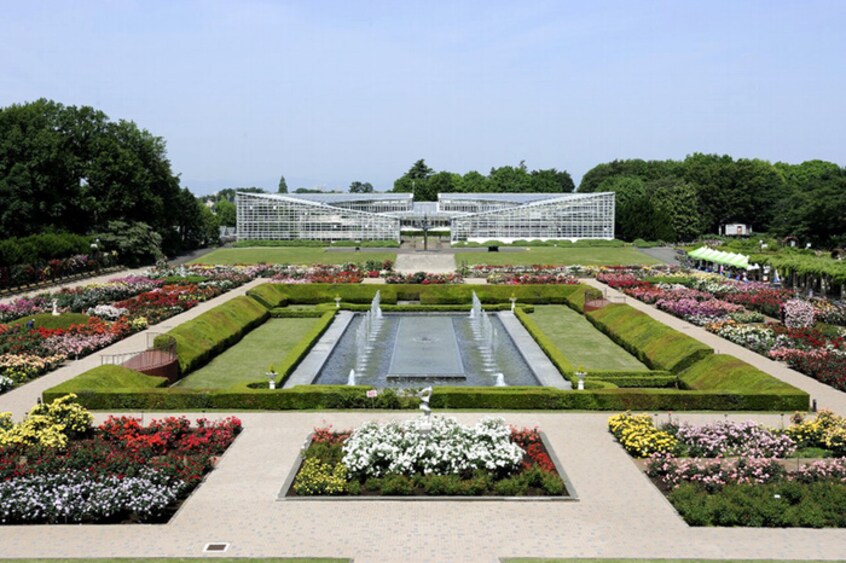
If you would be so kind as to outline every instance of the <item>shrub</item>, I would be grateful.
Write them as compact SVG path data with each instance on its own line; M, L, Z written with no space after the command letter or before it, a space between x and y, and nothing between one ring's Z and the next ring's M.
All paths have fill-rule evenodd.
M806 393L730 355L714 354L703 359L679 373L679 380L686 388L696 390L712 390L763 393L804 395L808 397Z
M381 480L381 494L388 496L406 496L414 494L414 487L411 479L403 475L395 474L385 476Z
M89 431L94 417L76 401L76 395L67 395L53 400L50 404L42 403L34 406L21 423L9 425L9 417L4 417L4 421L0 425L0 446L15 445L20 445L24 446L37 445L54 448L64 448L68 443L69 439L85 434Z
M787 482L760 485L742 484L728 485L717 494L710 494L697 484L684 484L670 493L669 499L688 524L698 526L808 527L846 527L846 513L841 509L846 501L846 485L840 483L822 482L805 485Z
M120 390L128 391L133 390L142 391L146 388L164 387L167 383L167 378L150 376L131 369L115 365L102 365L91 369L71 379L45 391L45 401L64 395L73 393L78 394L89 394L98 391L116 392Z
M643 313L625 304L610 304L601 309L591 312L586 315L589 320L619 344L653 369L668 371L672 373L678 373L714 352L713 349L693 338L675 330Z
M171 342L175 343L175 351L179 359L180 373L185 374L203 365L220 352L239 340L245 334L269 318L269 311L251 297L239 296L210 310L156 338L154 345L158 348L168 348Z
M307 496L314 495L336 495L343 494L346 490L346 484L347 474L345 466L341 463L334 466L324 462L317 458L313 457L304 460L293 486L294 491L299 495Z
M628 453L636 457L648 457L656 453L667 453L673 451L678 446L676 438L666 431L660 430L654 426L652 419L648 414L633 415L627 412L609 418L608 423L611 432Z

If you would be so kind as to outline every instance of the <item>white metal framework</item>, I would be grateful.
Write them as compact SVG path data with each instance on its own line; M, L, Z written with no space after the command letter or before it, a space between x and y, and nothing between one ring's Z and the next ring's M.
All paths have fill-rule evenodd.
M522 204L514 203L506 207L507 201L486 202L482 205L498 204L498 208L455 218L451 224L451 238L453 242L462 241L481 242L495 240L508 243L518 240L595 239L614 239L614 192L580 194L545 194L552 197L534 199Z
M238 240L284 240L303 239L333 241L342 240L395 240L399 243L400 219L392 217L353 209L347 209L308 199L281 195L237 193L236 198Z
M236 194L238 240L286 239L341 240L400 240L400 226L418 228L424 224L432 228L450 225L452 242L498 240L502 242L539 239L612 239L614 235L614 193L526 194L439 194L437 202L414 202L411 194L398 193L362 194L263 194L241 193Z

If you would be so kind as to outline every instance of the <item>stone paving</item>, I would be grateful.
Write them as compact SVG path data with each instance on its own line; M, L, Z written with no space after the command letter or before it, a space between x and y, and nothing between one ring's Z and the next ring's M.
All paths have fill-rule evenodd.
M413 253L402 253L397 255L397 259L393 270L403 274L410 274L422 271L433 273L450 273L454 272L456 268L455 261L453 254L432 252L417 252Z
M366 421L410 418L418 413L362 412L261 413L240 413L245 429L214 470L167 525L0 526L0 557L103 557L202 556L203 545L210 542L231 542L227 556L318 556L349 557L358 562L405 561L418 562L465 561L496 562L500 557L527 556L531 557L842 559L846 551L846 530L709 528L689 528L607 432L607 413L539 412L501 414L511 425L538 426L545 431L579 496L579 502L424 502L368 501L358 502L275 500L299 451L312 427L330 424L339 429L356 426ZM821 405L846 414L846 395L650 307L630 300L631 305L726 352L735 355L811 393ZM0 411L11 410L20 417L43 390L100 363L96 353L0 397ZM777 426L786 418L776 414L683 414L673 417L698 423L719 419L755 420ZM265 280L257 280L149 329L159 332L195 316ZM147 341L144 332L112 346L103 353L132 352ZM461 422L472 423L484 415L477 413L454 413ZM620 295L609 289L609 296L619 300Z

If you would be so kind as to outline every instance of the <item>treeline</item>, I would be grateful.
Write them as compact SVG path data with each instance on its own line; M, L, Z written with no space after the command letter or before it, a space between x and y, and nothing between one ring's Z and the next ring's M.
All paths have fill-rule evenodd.
M833 163L817 160L797 164L775 163L757 159L734 159L730 156L694 153L681 161L616 160L596 166L585 174L579 186L579 192L616 192L616 236L625 240L691 241L703 234L718 233L719 227L728 223L750 224L755 232L766 232L779 237L792 235L815 246L831 247L846 244L846 169Z
M216 219L211 211L199 203L187 188L181 188L167 158L164 140L126 120L111 121L105 113L88 106L67 106L41 98L34 102L0 108L0 239L50 232L90 235L97 234L104 240L117 240L129 233L145 233L150 229L156 236L146 240L159 241L165 253L172 254L202 245L217 235Z
M32 264L49 260L66 258L76 255L86 255L90 253L93 237L81 235L46 233L19 238L15 237L0 240L0 267L22 264Z
M517 166L504 166L492 169L487 176L472 170L462 175L454 172L443 171L435 173L426 163L424 159L420 159L401 177L394 181L393 192L413 193L416 201L437 201L437 193L533 193L540 192L545 193L572 192L576 188L569 172L550 169L529 171L523 161Z

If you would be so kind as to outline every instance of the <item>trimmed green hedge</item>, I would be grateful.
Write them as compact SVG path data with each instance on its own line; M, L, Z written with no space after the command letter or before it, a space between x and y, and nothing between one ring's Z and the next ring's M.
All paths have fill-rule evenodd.
M305 334L295 346L291 348L281 362L276 365L277 372L281 375L277 383L285 380L308 353L312 347L331 324L334 319L335 311L327 311L321 315L320 320L314 325L310 331Z
M697 340L676 330L625 304L609 304L603 308L586 314L589 320L617 343L653 369L662 370L677 374L713 353L713 349Z
M584 304L586 300L593 299L597 299L602 297L602 292L595 288L585 285L579 285L577 290L576 290L569 295L566 300L567 305L578 312L584 314Z
M677 378L665 371L652 371L648 372L640 371L587 371L586 381L603 381L617 387L675 387ZM549 338L531 317L518 308L514 314L563 376L575 387L578 381L575 375L576 368Z
M178 357L181 374L185 374L198 368L208 362L215 356L242 338L246 333L267 320L271 314L257 301L247 296L238 296L157 337L154 342L155 348L168 348L173 344Z
M563 376L575 385L575 368L558 348L540 328L534 320L528 316L526 312L518 308L515 311L516 318L521 322L528 332Z
M559 410L570 409L615 411L634 410L764 410L777 411L808 410L808 395L803 393L770 394L696 391L681 392L669 389L600 389L571 391L540 387L436 387L431 400L432 407L448 409L535 410ZM414 408L420 400L414 398L398 398L383 402L365 397L366 386L336 386L304 385L285 390L243 389L213 391L184 389L141 389L135 390L115 389L93 392L74 386L80 402L85 407L97 410L205 410L209 409L244 410L313 410L359 408ZM52 389L44 393L45 401L56 397Z
M257 300L269 309L285 306L289 304L309 304L334 303L335 296L340 296L343 303L362 304L370 304L378 289L383 306L396 304L398 300L407 301L419 300L421 304L436 305L470 305L474 290L483 304L510 304L511 295L516 296L519 304L566 304L569 295L583 286L577 285L527 285L515 286L509 285L397 284L287 284L267 283L248 290L247 295Z
M359 303L370 303L375 295L376 291L380 289L380 297L382 302L388 304L397 302L397 286L388 285L348 284L291 284L269 283L257 286L247 291L247 295L254 298L270 309L291 304L307 304L334 303L335 296L340 296L344 302Z
M148 389L166 387L168 379L161 377L149 376L131 369L115 365L101 365L85 372L65 382L44 391L43 395L45 400L49 402L56 398L73 393L85 393L89 395L100 393L110 393L118 391L130 393L142 393Z
M601 381L610 383L620 388L677 388L678 384L678 377L674 375L659 371L645 372L596 372L588 372L586 376L586 382L591 381Z
M483 304L502 303L509 303L512 296L517 297L517 303L538 304L566 304L567 297L581 286L575 285L427 285L421 286L419 297L421 304L471 304L473 291Z
M315 309L291 309L283 307L273 308L270 312L272 318L320 318L325 314L326 310L314 308Z
M703 359L679 374L680 381L686 388L694 390L711 390L768 393L804 393L791 385L776 378L733 356L722 354L715 354Z

